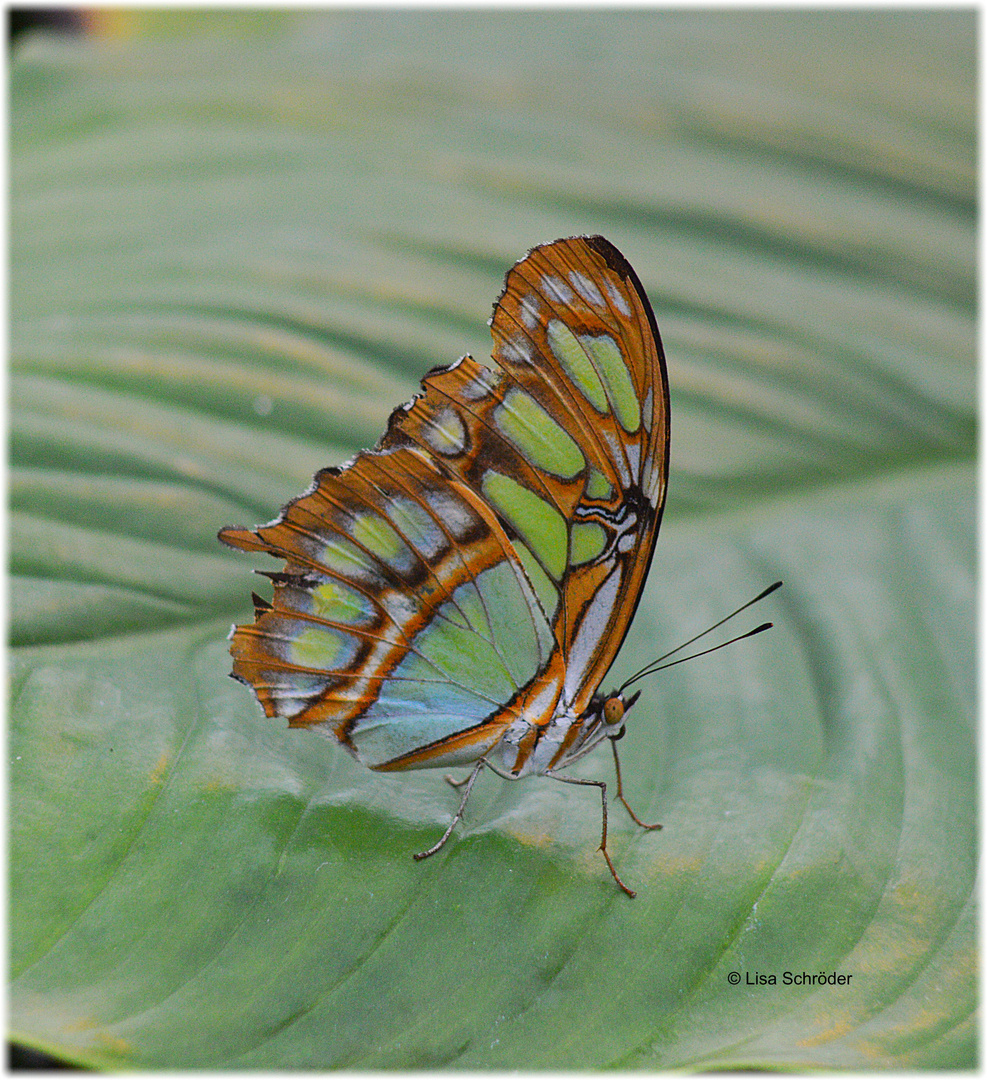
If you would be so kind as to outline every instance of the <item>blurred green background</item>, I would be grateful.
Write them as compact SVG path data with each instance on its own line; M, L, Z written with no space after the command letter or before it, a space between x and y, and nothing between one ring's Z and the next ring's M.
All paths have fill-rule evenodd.
M86 12L78 35L22 34L10 60L10 1018L14 1041L77 1064L107 1068L973 1068L976 1062L975 872L976 18L972 11L343 10ZM649 291L666 347L672 390L672 463L666 521L642 605L613 674L617 680L781 577L786 588L764 606L772 633L648 680L621 748L630 799L663 832L647 835L613 812L611 849L637 900L618 894L597 852L599 817L593 794L540 778L510 785L487 777L452 843L424 865L409 856L438 838L456 803L439 773L373 776L326 742L265 720L247 691L226 678L228 624L248 617L252 562L216 545L220 525L266 521L321 468L372 444L429 367L490 352L486 320L507 268L537 242L598 231L622 249ZM843 986L784 985L785 971L851 975ZM573 772L610 779L604 754Z

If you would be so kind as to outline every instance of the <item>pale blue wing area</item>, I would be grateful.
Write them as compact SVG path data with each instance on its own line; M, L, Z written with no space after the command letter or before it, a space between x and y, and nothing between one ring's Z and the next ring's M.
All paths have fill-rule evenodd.
M547 663L557 644L545 611L520 563L503 562L477 577L476 586L489 621L492 643L506 665L516 689L526 685Z
M362 761L372 766L395 758L474 726L509 702L545 665L555 644L549 625L519 564L503 561L457 589L429 625L414 638L411 650L390 676L373 705L354 725L349 735ZM445 606L466 617L468 628L443 616ZM447 759L436 764L451 764Z
M358 721L350 735L350 743L355 747L359 760L369 767L373 768L481 723L491 710L489 704L472 695L460 694L441 684L408 684L417 688L419 699L415 699L416 690L412 688L399 707L395 702L393 714L387 716L376 703L367 714ZM417 767L447 767L456 763L446 755ZM484 752L484 746L467 750L463 760L474 760Z

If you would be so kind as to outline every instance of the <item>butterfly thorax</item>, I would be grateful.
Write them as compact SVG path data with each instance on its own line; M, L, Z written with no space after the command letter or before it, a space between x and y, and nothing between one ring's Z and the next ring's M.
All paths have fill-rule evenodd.
M513 777L544 773L565 768L592 750L606 738L617 739L623 737L625 713L637 699L637 694L627 701L621 692L616 691L608 695L598 694L593 696L587 709L581 715L570 708L560 708L547 723L535 723L520 717L509 726L497 748L505 771Z

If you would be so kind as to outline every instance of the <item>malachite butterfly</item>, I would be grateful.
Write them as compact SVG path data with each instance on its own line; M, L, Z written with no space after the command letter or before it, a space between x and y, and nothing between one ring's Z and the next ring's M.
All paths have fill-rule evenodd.
M421 394L395 410L377 447L316 475L310 488L266 526L222 529L220 540L247 552L267 552L286 563L272 578L273 601L254 596L255 620L232 631L233 676L253 688L266 714L332 737L373 771L472 765L459 809L442 839L419 858L439 850L460 818L473 783L484 766L510 780L534 773L601 789L603 807L602 852L617 884L629 894L606 849L606 784L559 774L606 739L613 747L620 798L624 803L616 747L635 696L598 692L630 626L650 565L665 501L669 455L669 389L662 346L651 306L634 270L616 248L601 236L566 238L535 248L509 271L491 319L496 371L467 356L424 377Z

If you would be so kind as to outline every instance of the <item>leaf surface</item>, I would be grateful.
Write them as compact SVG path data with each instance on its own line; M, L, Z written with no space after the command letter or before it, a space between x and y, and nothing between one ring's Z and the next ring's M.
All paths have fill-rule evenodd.
M961 12L580 12L117 13L116 37L27 41L11 63L11 397L10 1014L14 1039L72 1062L98 1068L440 1068L557 1069L972 1068L976 1062L975 873L975 17ZM762 606L772 632L646 681L620 750L629 800L664 830L645 834L612 806L610 845L635 902L616 890L600 857L596 794L539 778L512 785L484 776L453 843L421 865L409 857L437 840L457 802L437 772L373 776L329 743L266 721L246 689L228 680L227 629L250 615L251 562L214 543L219 526L266 521L320 469L372 444L429 367L490 352L485 322L507 267L537 242L601 231L626 254L650 293L664 340L672 388L672 469L665 523L642 604L612 676L616 682L781 577L786 587ZM580 763L576 776L611 778L601 753Z

